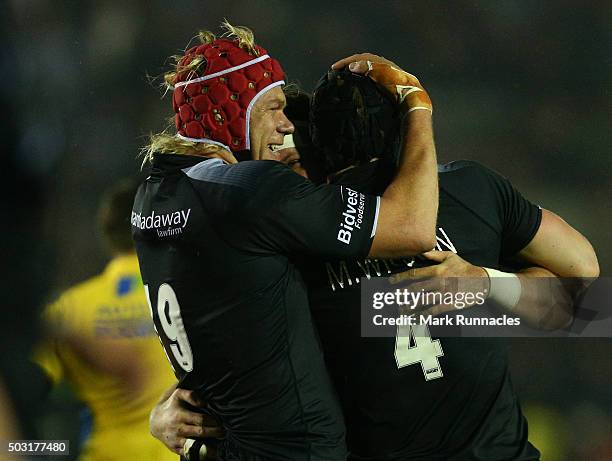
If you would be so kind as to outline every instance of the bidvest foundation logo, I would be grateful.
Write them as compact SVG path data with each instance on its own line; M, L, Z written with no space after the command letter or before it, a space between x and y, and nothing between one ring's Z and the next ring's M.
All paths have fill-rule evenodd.
M338 240L343 243L350 244L354 229L361 229L361 225L363 222L363 211L365 207L365 195L362 194L348 187L342 186L341 191L346 190L347 195L346 204L346 208L342 213L342 221L340 221L340 229L338 229Z
M337 235L337 240L346 244L350 244L352 234L355 229L360 229L363 222L363 217L365 205L365 195L347 187L342 186L340 191L345 190L347 191L346 207L342 214L342 219L340 223L340 228Z

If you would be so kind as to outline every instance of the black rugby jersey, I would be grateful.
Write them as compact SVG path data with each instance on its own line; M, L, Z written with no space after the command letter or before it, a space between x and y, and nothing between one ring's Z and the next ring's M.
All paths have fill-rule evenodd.
M505 340L497 338L438 338L440 350L430 354L428 367L401 362L402 347L409 348L394 338L362 338L360 327L360 277L385 276L430 263L408 258L395 260L346 260L307 265L302 271L308 285L312 312L323 344L327 365L341 400L347 428L347 443L353 459L374 460L438 461L497 460L512 461L538 459L539 453L528 441L526 423L510 381ZM530 242L539 227L541 210L523 198L505 178L475 162L460 161L439 167L439 207L436 250L455 252L473 264L495 268ZM365 193L380 193L390 181L393 173L389 168L373 163L350 170L338 179L339 183L348 184Z
M132 225L140 266L156 329L182 388L196 390L211 413L220 420L227 433L225 441L227 457L286 460L340 460L346 457L342 416L326 371L320 348L313 327L302 279L291 258L307 255L347 258L367 257L374 232L380 198L359 193L346 186L330 185L316 186L291 171L289 167L273 161L250 161L229 165L218 159L166 154L156 154L150 175L137 192L132 215Z

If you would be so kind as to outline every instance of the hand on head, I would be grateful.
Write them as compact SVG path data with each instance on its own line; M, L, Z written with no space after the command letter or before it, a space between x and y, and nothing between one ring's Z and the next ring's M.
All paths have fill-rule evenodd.
M352 72L368 76L385 90L398 104L401 110L404 115L417 110L426 110L432 113L432 105L430 97L417 78L413 75L403 70L393 62L382 57L369 53L361 53L344 58L336 62L332 65L332 69L340 69L347 66Z

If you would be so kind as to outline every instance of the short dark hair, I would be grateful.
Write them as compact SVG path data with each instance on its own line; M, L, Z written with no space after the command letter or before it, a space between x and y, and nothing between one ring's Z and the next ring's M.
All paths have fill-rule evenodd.
M373 81L367 77L353 73L347 70L330 70L318 82L312 97L310 115L310 132L314 146L322 157L326 175L332 174L347 167L369 162L372 158L377 157L396 164L399 147L399 113L397 107L391 99L379 89Z
M124 178L111 186L104 192L100 201L98 212L98 221L106 241L113 252L129 252L133 250L133 243L131 232L130 217L134 199L138 186L137 180L133 178Z

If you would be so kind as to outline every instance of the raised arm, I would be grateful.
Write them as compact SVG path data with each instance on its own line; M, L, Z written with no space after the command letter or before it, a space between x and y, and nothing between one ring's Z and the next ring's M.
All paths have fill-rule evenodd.
M365 74L382 87L399 105L402 118L401 125L402 136L399 167L395 178L387 188L381 198L376 232L369 257L388 258L418 254L433 248L435 244L435 228L438 206L438 189L437 166L432 124L432 106L429 96L416 77L400 69L390 61L372 54L365 53L351 56L335 63L332 67L337 69L348 65L352 72Z

